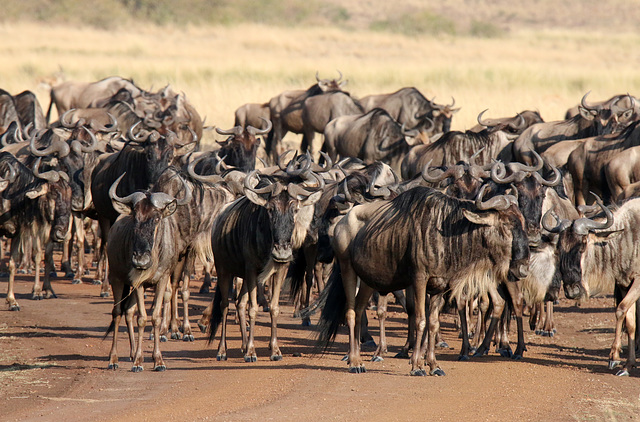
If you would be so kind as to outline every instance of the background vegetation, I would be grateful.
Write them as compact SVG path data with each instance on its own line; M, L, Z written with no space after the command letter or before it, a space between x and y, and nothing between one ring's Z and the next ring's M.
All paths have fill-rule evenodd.
M156 90L167 84L186 94L209 123L226 128L233 126L233 111L245 102L265 102L282 90L305 88L314 83L316 70L324 78L335 77L339 69L349 81L348 89L357 97L396 90L404 86L414 86L440 103L449 103L453 96L461 110L454 119L453 129L471 128L479 111L489 108L488 116L512 115L524 109L538 109L546 120L558 119L590 89L590 100L600 100L619 93L640 93L638 30L640 8L627 1L510 1L452 0L445 2L410 0L391 2L380 0L355 0L350 2L310 0L99 0L24 0L20 2L5 1L0 19L0 87L14 93L27 89L34 90L45 108L49 105L49 85L66 80L97 80L114 74L133 78L141 87Z

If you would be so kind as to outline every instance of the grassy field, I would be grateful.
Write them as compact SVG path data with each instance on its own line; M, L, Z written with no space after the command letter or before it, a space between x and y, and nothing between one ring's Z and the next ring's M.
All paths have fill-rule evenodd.
M538 109L546 120L561 119L567 108L577 103L585 92L591 90L590 100L595 101L620 93L640 94L640 56L636 47L640 39L637 33L586 32L581 30L514 29L498 37L480 37L450 34L409 36L385 31L339 29L321 26L288 28L250 24L228 26L140 26L111 30L65 25L22 22L0 24L0 56L0 87L14 94L26 89L34 90L45 108L49 102L47 83L65 80L96 80L113 75L130 77L143 88L156 90L169 83L177 90L185 92L210 125L228 128L232 126L234 109L245 102L264 102L282 90L304 88L314 83L316 70L324 78L334 77L339 69L349 81L347 88L357 97L396 90L404 86L414 86L439 103L450 103L452 95L461 109L454 119L453 129L463 130L474 125L477 114L485 108L490 109L486 117L512 115L523 109Z

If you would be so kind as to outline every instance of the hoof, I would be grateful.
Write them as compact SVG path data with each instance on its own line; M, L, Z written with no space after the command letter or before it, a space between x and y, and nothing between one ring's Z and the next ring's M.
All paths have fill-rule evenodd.
M101 292L99 297L106 298L110 297L110 293L108 292Z
M311 321L309 317L305 317L307 318L304 318L302 322L302 326L307 326L305 327L311 326Z
M143 367L141 366L133 366L131 370L131 372L138 373L136 372L141 372L143 371Z
M166 371L166 365L162 364L164 365L159 365L154 367L154 371L158 372L162 372Z
M269 306L266 305L262 307L263 312L270 312L270 310Z
M11 311L20 311L20 306L18 305L11 305L9 309Z
M39 295L34 295L32 296L32 300L43 300L43 298L42 294L37 294Z
M188 335L184 335L183 337L183 341L188 342L194 342L195 340L194 336L190 334Z
M110 370L117 370L118 368L118 364L116 363L114 364L109 364L107 369Z
M543 331L541 330L535 330L535 334L538 335L543 335Z
M383 362L384 360L384 358L380 356L373 356L371 360L373 362Z
M209 294L210 292L210 291L209 287L202 286L199 291L199 294Z
M293 318L300 318L301 316L301 314L299 310L295 310L293 314Z
M629 375L629 373L627 369L625 368L620 370L619 370L615 375L619 377L628 377Z
M56 294L52 291L48 291L46 297L46 299L56 299L58 298Z
M459 355L458 357L458 361L466 361L470 360L470 357L469 356L465 354L466 355Z
M217 355L216 358L217 361L227 361L227 355L225 354L219 354L221 355Z
M366 371L365 367L361 365L362 366L354 366L349 368L349 373L356 373L354 374L366 373Z
M166 336L167 335L160 335L160 342L167 342L168 340Z
M373 348L377 347L377 346L374 340L371 339L363 343L361 347L366 348Z
M620 365L621 361L612 361L610 360L608 364L609 371Z
M255 356L245 356L244 359L245 362L250 363L257 362L257 357Z
M200 330L202 333L206 333L207 331L207 326L198 322L198 326Z
M181 338L181 334L178 332L172 332L171 335L171 339L174 340L180 340Z
M436 348L447 349L449 348L449 344L444 341L440 341L442 342L436 344Z
M510 358L514 355L513 354L510 348L501 348L503 349L499 349L498 352L500 355L501 356L506 358Z
M394 358L401 359L409 359L409 354L407 352L403 351L402 351L398 353L394 356Z
M554 337L555 333L552 331L547 331L546 334L546 336L550 337Z
M75 279L73 279L71 284L75 285L80 284L82 284L83 283L81 279L73 278Z
M488 355L488 350L483 350L479 349L479 350L475 352L472 356L475 357L482 357L486 355Z
M102 285L102 281L100 280L94 279L92 282L93 285Z
M422 377L427 376L427 372L423 369L415 369L417 370L412 370L410 373L411 376L420 376Z
M521 354L514 353L511 357L512 360L519 361L523 360L523 355Z
M477 351L477 348L473 347L472 347L469 352L469 354L473 356Z
M282 355L272 355L271 357L270 355L270 360L273 361L281 361L283 359Z
M63 278L68 279L74 279L75 277L75 273L71 272L66 272ZM52 278L54 275L56 273L52 273Z
M429 373L431 374L429 375L434 376L445 376L446 374L441 368L437 368Z
M348 355L344 355L341 359L341 361L348 361L349 357Z
M0 275L0 277L4 278L5 277L9 277L10 274L6 272L1 272Z

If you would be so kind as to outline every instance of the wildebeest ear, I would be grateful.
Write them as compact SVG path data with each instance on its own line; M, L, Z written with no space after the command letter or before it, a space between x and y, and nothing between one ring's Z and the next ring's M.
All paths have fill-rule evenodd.
M622 233L624 229L620 229L618 230L599 232L593 233L595 232L590 232L590 236L593 236L593 239L597 242L607 241L612 239L616 237Z
M635 110L633 109L629 109L620 114L618 118L618 121L626 122L630 120L632 117Z
M485 225L490 226L496 224L496 213L491 211L486 211L481 213L477 213L464 209L462 211L465 218L471 222L480 225Z
M113 208L114 206L115 211L122 215L127 215L131 214L132 210L130 206L114 200L111 200Z
M4 180L0 181L0 192L5 191L9 184L9 181L7 180Z
M165 218L173 214L177 209L177 202L174 198L174 200L168 203L164 208L162 212L162 217Z
M247 198L248 199L255 204L264 207L266 207L268 201L265 199L260 195L248 189L244 189L244 193Z
M26 196L30 199L34 199L46 194L48 191L48 183L42 183L37 187L28 191L27 190Z
M310 195L305 199L300 202L300 205L303 206L313 205L314 204L321 198L323 191L317 191Z
M588 120L592 120L594 119L597 112L590 110L587 109L581 106L578 106L578 109L580 114L584 119Z

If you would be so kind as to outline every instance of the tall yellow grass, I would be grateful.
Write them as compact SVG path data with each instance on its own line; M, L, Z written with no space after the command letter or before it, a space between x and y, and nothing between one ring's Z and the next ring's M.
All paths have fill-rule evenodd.
M349 81L348 88L355 97L393 91L404 86L415 86L430 98L435 96L437 102L448 103L453 95L461 110L454 119L453 128L461 130L473 126L478 113L488 107L487 116L512 115L523 109L538 109L546 120L561 120L566 109L577 103L585 92L591 90L590 100L600 100L619 93L639 94L640 90L639 55L635 53L640 37L636 34L607 34L559 31L527 31L511 33L508 37L489 39L450 36L409 38L405 36L363 31L352 32L323 28L277 28L254 25L209 28L191 27L181 29L144 26L125 31L108 32L95 29L19 23L0 26L0 87L14 94L26 89L34 90L45 108L49 104L48 89L39 82L53 78L61 69L65 79L90 81L113 75L130 77L143 88L156 90L169 83L177 91L184 91L209 124L227 128L233 126L233 111L245 102L265 102L282 90L305 88L315 82L314 76L317 70L322 77L334 77L338 68Z

